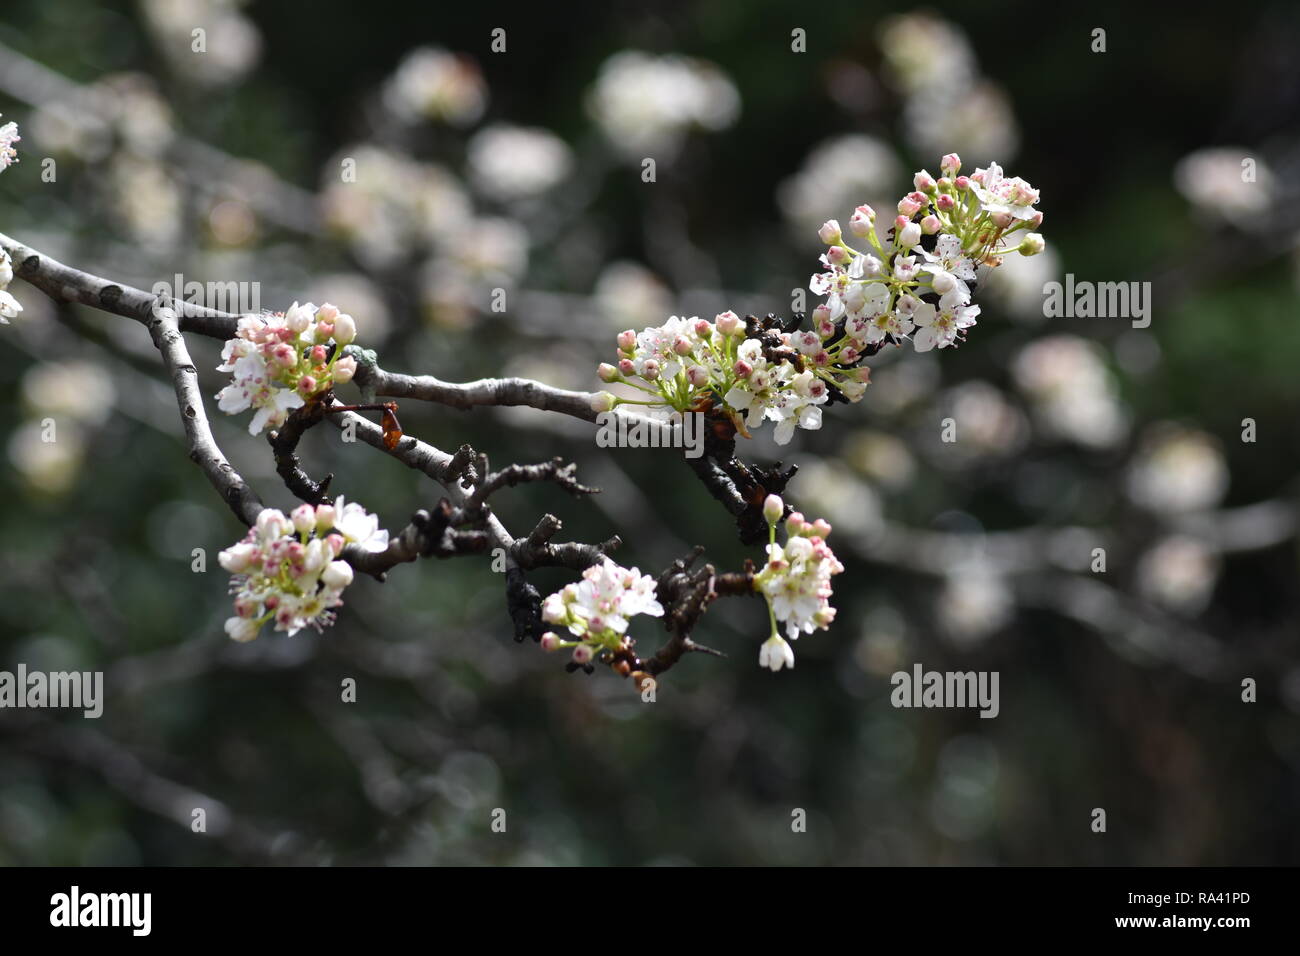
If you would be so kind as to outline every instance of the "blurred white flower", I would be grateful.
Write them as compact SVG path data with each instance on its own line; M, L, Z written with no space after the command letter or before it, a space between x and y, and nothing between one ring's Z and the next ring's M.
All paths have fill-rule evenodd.
M54 422L53 441L46 440L50 435L45 422L31 419L12 431L8 444L8 454L15 471L24 479L30 490L45 495L57 496L67 491L75 484L85 453L86 440L82 431L73 420Z
M882 520L882 510L878 494L870 485L837 460L808 459L800 462L799 479L792 488L793 496L805 512L822 514L839 530L841 543L847 538L870 534L880 528Z
M887 79L904 97L904 131L910 145L920 153L957 151L969 160L984 161L994 158L1012 159L1019 146L1019 133L1009 99L999 86L980 76L975 54L964 32L954 24L931 13L908 13L887 18L878 33Z
M927 153L954 150L977 161L997 157L1010 159L1018 152L1020 135L1008 95L995 83L983 81L974 86L955 91L930 91L911 97L904 106L905 134L910 145L918 152Z
M467 126L478 120L486 109L488 92L480 70L472 58L435 47L420 47L408 54L385 86L383 93L384 104L397 116L405 120L431 119L444 121L456 126Z
M588 98L588 110L617 150L631 160L649 156L663 162L674 158L690 128L717 131L731 127L740 112L740 97L731 79L714 64L677 55L656 56L633 50L618 52L604 63Z
M1228 488L1229 473L1217 440L1204 432L1171 423L1159 423L1149 428L1129 469L1127 480L1128 493L1133 501L1155 512L1175 513L1206 509L1218 504Z
M1022 348L1012 363L1012 370L1016 383L1031 403L1035 419L1049 435L1092 447L1107 447L1122 439L1127 431L1127 420L1120 402L1117 387L1101 356L1100 350L1094 343L1076 336L1060 334L1037 340Z
M371 266L390 265L428 247L440 247L466 243L473 216L472 205L459 181L440 165L422 163L398 153L365 144L355 144L340 151L324 168L321 202L326 223L336 233L350 240L358 257Z
M1025 445L1028 431L1027 423L1019 409L1007 400L998 388L983 380L970 380L946 390L940 401L944 417L952 417L957 427L958 442L941 444L937 447L943 452L937 459L940 464L961 467L968 465L970 456L1011 454Z
M135 242L152 248L171 251L179 240L183 221L181 192L176 182L161 163L125 153L114 155L110 165L111 194L114 213Z
M1219 559L1198 540L1184 535L1174 535L1163 539L1143 555L1138 566L1138 587L1144 596L1170 609L1187 614L1195 614L1203 610L1210 600L1219 571Z
M175 119L169 104L161 94L152 78L142 73L119 73L107 76L97 81L92 88L96 102L115 126L122 145L135 154L154 158L162 156L175 138Z
M1009 622L1014 613L1014 602L1010 591L1002 578L973 564L955 570L948 575L943 592L938 601L939 621L949 638L960 646L979 642Z
M426 262L421 274L424 309L430 320L437 324L456 327L466 325L475 314L490 311L497 289L512 289L526 273L529 259L528 235L521 224L508 219L488 218L472 221L467 227L471 236L463 242L452 244Z
M638 263L626 261L616 261L606 266L597 279L593 292L598 312L607 319L611 329L637 328L658 325L663 321L663 316L673 311L672 296L667 286L651 271Z
M847 442L843 454L844 459L873 480L891 489L901 489L909 483L915 473L916 463L906 443L892 435L881 431L861 431Z
M112 127L105 118L74 103L58 100L50 100L37 106L31 114L30 125L34 137L53 155L69 154L83 161L94 162L102 160L112 147Z
M245 0L141 0L141 7L147 24L159 39L158 45L187 80L205 85L222 85L242 78L256 63L261 51L261 37L253 23L239 11ZM193 50L195 29L202 29L203 52L197 55Z
M865 201L880 208L889 208L881 198L890 194L897 186L902 175L902 167L892 150L882 141L864 134L848 134L824 140L813 148L797 173L784 181L778 188L777 197L782 210L792 227L801 233L813 231L827 218L828 210L856 207Z
M475 134L468 144L467 155L472 181L485 195L504 201L531 197L550 189L568 175L572 167L572 153L564 141L544 129L518 127L498 124L486 128Z
M910 13L891 16L882 22L878 37L885 64L886 79L904 95L912 95L941 86L957 87L967 85L977 77L977 66L974 53L964 33L953 24L931 13Z
M305 287L306 298L312 301L346 303L350 313L364 318L366 347L378 347L388 335L392 325L392 320L380 289L369 279L360 273L331 273L310 280Z
M21 386L24 404L34 417L50 416L59 421L70 419L92 427L102 424L111 414L116 397L116 390L111 376L94 363L81 360L69 360L53 362L43 362L29 368L23 377Z
M1034 256L1014 255L1004 257L999 268L985 270L983 291L998 303L997 314L1032 323L1040 323L1045 320L1043 287L1047 283L1059 279L1061 275L1061 261L1053 246L1048 246L1043 253Z
M1179 160L1174 170L1174 182L1179 191L1201 212L1242 225L1267 210L1275 196L1275 179L1270 169L1249 150L1243 147L1216 147L1196 151ZM1247 168L1252 165L1253 180L1248 180Z

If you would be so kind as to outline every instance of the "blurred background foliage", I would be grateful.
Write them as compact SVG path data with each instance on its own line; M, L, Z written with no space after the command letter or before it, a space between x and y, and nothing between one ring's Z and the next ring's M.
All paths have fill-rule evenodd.
M329 299L353 314L384 367L460 380L509 372L587 390L619 329L726 310L785 313L817 264L817 225L866 201L887 210L917 170L955 148L970 169L995 159L1042 190L1048 254L1004 266L981 293L981 322L961 350L879 356L866 398L779 450L765 430L742 453L802 464L791 497L837 527L831 542L844 560L833 630L800 640L798 669L772 676L754 665L765 622L756 601L719 604L697 635L731 660L686 659L647 706L612 673L565 675L561 660L511 642L501 579L484 560L427 561L352 586L333 630L233 646L221 632L228 601L215 554L243 532L184 454L175 407L144 331L123 319L51 304L19 280L23 315L2 331L0 668L103 669L109 696L100 721L57 712L0 712L0 862L11 864L444 863L571 864L1259 864L1300 860L1295 476L1300 462L1297 295L1300 10L1273 2L1202 16L1128 4L1109 11L995 2L940 10L861 2L835 11L763 0L704 3L509 5L181 0L6 0L0 19L0 112L22 126L21 163L0 177L0 229L67 262L146 287L171 279L259 281L262 307ZM454 411L403 404L404 428L446 449L469 440L499 463L568 456L605 494L579 503L543 486L500 497L496 510L517 534L552 509L575 540L625 536L620 561L656 570L697 542L720 567L745 560L730 521L681 465L651 451L599 452L586 425L525 410ZM437 492L397 463L315 431L302 446L309 468L398 528ZM1001 672L1001 715L891 708L889 674L912 666ZM1068 272L1083 280L1153 282L1154 320L1146 330L1119 319L1044 319L1041 285ZM290 507L263 441L221 415L216 437L268 502ZM221 387L215 343L191 342L207 392ZM208 833L190 832L192 808L207 808ZM1242 678L1259 681L1259 702L1241 703ZM340 704L340 681L357 679L357 703ZM1108 810L1108 832L1090 832L1092 808ZM943 417L957 421L957 444L938 440ZM506 53L490 53L492 28L506 29ZM791 53L792 29L807 30L807 53ZM790 832L793 809L807 810L807 833ZM1106 547L1106 572L1091 572L1092 548ZM40 441L43 418L56 419L58 441ZM490 311L492 289L506 289L506 313ZM506 810L507 833L490 832L493 809ZM645 156L657 159L657 182L640 179Z

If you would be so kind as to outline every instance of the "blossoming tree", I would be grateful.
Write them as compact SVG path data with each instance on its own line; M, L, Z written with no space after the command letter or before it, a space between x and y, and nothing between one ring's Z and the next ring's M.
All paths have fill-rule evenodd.
M770 421L777 444L789 444L797 430L822 428L825 408L862 401L870 381L867 360L887 347L913 346L919 351L957 347L977 323L980 271L996 268L1008 254L1031 256L1043 251L1037 190L993 164L962 176L959 156L947 154L936 177L921 169L892 217L879 221L871 206L857 206L844 229L831 219L818 232L826 248L809 288L825 299L806 316L669 317L662 325L618 334L616 362L601 364L595 373L611 390L578 393L515 377L461 383L385 370L364 343L361 323L334 304L294 303L279 312L232 314L152 294L65 265L15 239L0 234L0 322L23 308L7 288L16 275L56 300L80 302L142 323L149 332L171 377L191 456L248 531L219 561L232 576L233 613L224 628L235 641L254 640L266 624L287 635L332 624L357 573L381 580L396 566L423 557L449 558L499 549L506 562L506 604L518 639L569 652L569 670L606 665L643 691L687 652L712 650L694 639L701 618L718 597L758 596L766 603L770 629L759 645L758 664L775 672L795 665L792 641L833 624L832 578L845 570L828 543L831 525L793 510L781 497L796 469L743 462L739 442ZM495 515L489 498L522 482L550 481L578 496L592 493L561 460L495 469L468 444L451 454L400 430L395 399L428 401L452 406L523 405L592 422L601 414L636 415L652 428L671 429L687 415L704 416L705 453L684 459L708 492L734 517L741 542L764 549L740 569L725 571L698 562L699 548L653 577L613 560L619 537L601 543L555 542L561 521L547 513L527 535L513 535ZM330 492L330 477L314 480L296 452L303 433L325 421L426 475L444 490L436 509L415 511L408 526L390 534L361 503ZM223 340L221 371L232 379L214 398L221 413L250 416L248 434L266 434L278 473L300 504L288 513L268 506L234 469L213 438L186 335ZM644 654L630 630L639 615L661 618L670 637L655 652ZM543 599L527 573L543 566L567 567L579 577ZM0 127L0 170L16 161L17 126ZM347 404L337 391L348 384L358 389L362 401Z

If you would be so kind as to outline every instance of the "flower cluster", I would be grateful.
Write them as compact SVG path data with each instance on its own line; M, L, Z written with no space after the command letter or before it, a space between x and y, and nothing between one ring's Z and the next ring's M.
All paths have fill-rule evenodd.
M656 598L654 579L635 568L625 569L606 557L602 562L584 570L581 581L572 583L547 597L542 606L542 619L549 624L566 628L575 639L566 641L553 632L544 633L541 642L544 650L573 647L573 661L586 665L598 652L622 650L630 618L638 614L661 617L665 611Z
M341 355L343 346L352 342L356 334L355 320L328 303L317 308L313 303L300 305L296 302L284 313L242 316L236 336L225 343L218 371L233 372L233 380L217 396L221 411L234 415L251 407L257 409L248 429L253 436L266 427L276 428L286 420L290 411L329 391L335 385L350 381L356 370L356 359Z
M235 614L225 622L225 630L235 641L248 642L257 636L263 624L273 619L275 629L292 635L309 625L320 629L333 623L333 608L342 604L341 593L353 580L353 569L346 561L338 560L345 545L351 543L374 553L387 549L388 532L378 527L378 518L340 495L332 505L301 505L287 517L277 509L264 509L243 541L219 553L219 564L233 575L231 583Z
M0 172L18 162L16 149L13 144L20 141L17 124L11 121L0 126Z
M809 349L808 334L783 331L769 322L743 321L731 311L717 315L714 321L672 316L666 324L637 333L629 329L618 335L619 365L602 364L597 371L604 382L626 384L652 396L647 399L621 399L608 393L597 393L601 411L622 404L665 406L680 412L703 410L720 403L729 411L742 435L766 419L777 422L774 438L780 444L788 443L796 427L815 429L821 426L822 406L830 399L833 389L852 400L860 397L866 386L868 370L837 366L823 348Z
M22 306L7 289L14 276L11 259L6 250L0 248L0 324L8 324L8 319L17 317L18 313L22 311Z
M784 623L789 640L796 640L801 634L828 628L835 615L835 609L828 603L832 593L831 577L843 571L843 567L825 541L831 530L830 524L820 519L809 523L800 512L794 512L785 520L786 542L782 545L776 543L776 528L785 510L784 501L778 495L769 495L764 504L764 515L769 525L768 561L754 577L755 588L767 601L772 634L761 647L759 663L775 672L795 665L792 647L778 634L778 622Z
M849 354L872 353L887 343L900 344L910 336L918 352L956 345L975 322L980 310L971 300L978 266L998 266L1003 256L1014 251L1028 257L1044 251L1044 241L1037 231L1043 215L1034 209L1040 193L1020 177L1006 177L996 162L967 176L960 175L961 161L955 153L943 157L938 180L924 169L914 174L914 191L900 199L894 224L883 242L876 230L876 212L868 206L858 206L849 221L849 232L868 243L870 250L850 247L837 220L825 222L818 234L829 248L820 259L826 270L813 276L809 288L827 299L813 311L813 329L833 361Z
M911 339L918 351L953 346L974 323L981 309L971 301L979 265L997 266L1010 251L1029 256L1044 251L1044 242L1036 231L1043 218L1035 209L1039 192L1022 179L1006 177L996 163L961 177L959 156L950 153L942 159L940 179L923 170L914 175L915 190L900 201L892 229L883 241L876 231L876 213L868 206L859 206L849 221L849 232L867 242L871 251L852 248L836 220L825 222L818 235L830 247L820 259L825 269L811 278L810 289L827 299L813 310L810 329L799 330L798 323L740 318L728 311L711 321L673 316L661 326L619 333L617 365L602 363L597 372L604 382L628 385L650 396L632 400L601 391L592 402L598 412L626 404L666 407L682 413L723 405L743 435L766 419L777 422L774 439L787 444L796 428L819 429L823 405L835 400L859 401L869 381L869 369L860 363L886 346Z

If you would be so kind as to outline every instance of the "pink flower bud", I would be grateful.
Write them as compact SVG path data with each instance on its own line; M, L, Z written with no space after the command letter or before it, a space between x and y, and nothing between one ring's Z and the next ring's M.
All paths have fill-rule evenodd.
M323 345L317 344L310 351L310 355L311 361L315 364L320 364L326 361L328 354L328 349Z
M990 219L995 226L1000 229L1008 228L1014 222L1014 218L1010 213L1002 212L995 212L990 215Z
M795 511L790 514L786 520L786 530L788 535L796 535L800 534L805 524L805 519L801 512Z
M907 216L900 215L895 218L895 229L900 230L906 226L910 220Z
M899 213L903 216L909 218L916 214L922 207L922 203L918 202L909 195L900 200L897 207Z
M625 352L634 352L637 343L635 331L630 330L626 330L618 334L617 341L619 349Z
M325 342L334 334L334 327L333 323L325 322L318 322L315 328L315 337L317 342Z
M294 509L291 513L291 519L297 532L305 534L316 529L316 511L310 504L303 504Z
M597 370L599 378L606 383L611 383L619 380L621 376L617 368L607 363L601 363Z
M733 371L736 376L741 379L747 379L753 371L753 367L748 363L742 359L738 359L733 366Z
M857 349L851 346L847 346L841 350L839 360L844 363L851 363L856 361L861 356Z
M830 534L832 529L830 524L823 519L818 519L812 523L811 529L813 534L824 539Z
M635 374L635 365L632 360L626 358L619 360L618 367L619 371L625 376L629 376Z
M330 322L334 322L340 313L338 307L326 302L316 311L316 318L323 321Z
M572 655L572 660L581 665L585 665L591 661L593 654L592 650L587 644L580 644L574 648Z
M333 527L336 514L333 505L317 505L315 511L315 517L317 528L323 532Z
M690 385L697 388L702 388L709 382L709 376L707 371L702 365L692 365L686 371L686 376Z
M654 359L648 359L643 363L642 376L646 381L654 381L659 377L660 369L658 361Z
M1040 211L1036 211L1033 218L1029 222L1032 229L1036 230L1041 227L1043 219L1043 213Z
M548 631L542 635L539 643L543 651L552 652L559 648L561 642L559 637L553 632Z
M944 176L951 177L955 177L961 168L961 160L957 153L948 153L941 160L940 168Z
M270 347L268 357L269 360L280 367L287 368L296 364L297 354L295 350L290 346L284 343L280 343Z
M826 255L827 260L834 266L847 266L851 260L851 255L847 249L842 246L832 246L828 251Z
M849 222L851 231L858 237L865 238L872 230L876 216L875 211L868 205L864 204L856 208Z
M346 543L344 537L340 534L336 533L332 533L327 536L326 540L330 547L333 554L337 556L341 553Z
M831 245L839 243L842 239L842 233L841 228L837 220L832 219L824 223L819 230L818 235L822 242Z
M914 185L917 191L924 192L929 192L935 189L937 184L934 178L925 170L920 170L914 176Z
M763 511L764 517L769 524L776 524L781 518L784 513L784 503L782 498L775 494L769 494L766 498L763 507Z
M338 384L343 384L351 381L355 374L357 367L356 360L350 356L344 356L336 361L333 366L332 375L334 382Z
M315 391L317 387L317 381L313 376L305 375L299 379L297 386L297 391L305 398L310 397Z
M690 342L685 336L679 335L674 339L673 346L673 351L678 355L689 355L693 349Z
M295 302L283 315L284 326L296 334L305 331L311 323L312 315L309 306L302 306Z
M736 334L737 331L742 328L742 324L738 316L733 311L726 311L716 316L715 320L718 331L725 335L730 336Z
M920 225L922 232L926 235L933 235L939 232L942 228L942 224L938 217L932 214L926 216L921 220Z
M812 317L812 321L817 331L822 337L826 337L832 334L834 330L834 324L831 318L832 313L829 305L824 303L819 305L813 310Z
M703 339L711 338L713 327L707 320L699 319L694 324L694 330L696 335Z
M937 208L941 211L950 211L956 207L956 201L952 195L944 193L939 195L936 201Z
M830 365L831 359L829 352L824 349L815 354L812 358L815 365L819 367L825 367Z
M954 180L954 184L957 190L962 191L966 191L970 186L970 179L965 176L959 176Z

